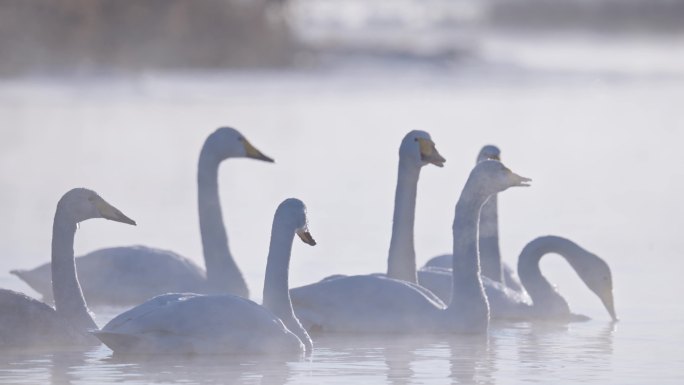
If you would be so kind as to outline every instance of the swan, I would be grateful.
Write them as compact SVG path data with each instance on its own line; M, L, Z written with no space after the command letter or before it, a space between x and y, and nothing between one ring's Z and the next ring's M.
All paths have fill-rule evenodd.
M531 320L537 319L572 322L589 320L589 317L572 313L566 301L541 273L539 264L542 257L550 253L557 253L566 260L591 291L597 295L613 320L617 321L614 303L611 269L604 260L570 240L562 237L549 235L536 238L525 246L518 259L518 271L523 285L532 300L498 282L483 277L485 290L490 306L493 319ZM419 271L419 283L441 298L448 298L451 294L451 274L447 269L434 268Z
M413 130L406 134L401 142L399 150L399 160L393 217L393 221L388 258L388 276L409 282L417 289L422 291L434 301L440 303L442 302L433 294L416 284L417 277L415 260L414 235L415 211L418 181L422 167L431 164L442 168L446 160L438 151L429 133L418 130ZM327 280L346 276L338 274L322 279ZM374 275L384 275L379 272Z
M87 332L97 326L87 308L75 270L73 249L75 232L79 222L93 218L101 218L133 225L137 224L93 191L83 188L78 188L67 191L58 202L53 224L52 253L52 266L54 279L52 285L55 295L55 308L20 293L0 288L0 347L29 347L79 345L90 345L100 343Z
M415 260L414 235L415 211L417 192L417 187L421 169L429 163L442 168L446 160L438 151L429 133L418 130L413 130L406 134L401 142L399 150L399 159L392 228L388 258L388 276L409 282L417 289L422 291L434 301L441 304L441 301L433 294L416 284L417 277ZM324 278L323 281L346 276L338 274ZM374 275L384 275L379 272Z
M200 153L197 173L199 218L206 273L192 261L171 251L141 246L131 246L100 249L75 259L85 296L90 305L134 305L160 294L172 292L229 293L245 297L249 296L247 285L229 250L218 193L218 169L221 162L229 158L243 157L270 162L274 160L259 152L238 130L228 127L221 127L207 137ZM15 270L11 271L49 301L51 297L51 267L48 263L31 270Z
M388 333L418 332L435 333L482 333L487 331L489 319L489 309L480 277L477 236L480 209L489 196L515 186L528 186L529 179L515 174L498 161L489 160L478 163L471 172L456 206L453 227L453 263L456 268L452 270L453 289L450 303L447 307L440 301L433 300L414 284L382 275L362 275L334 278L290 290L296 314L305 326L312 330L327 332L355 332Z
M494 282L498 282L519 293L523 297L523 289L513 269L503 262L502 263L499 245L498 228L498 200L496 195L492 195L481 209L479 229L479 236L480 256L482 276ZM491 145L484 145L478 154L476 163L490 159L501 160L501 151L497 146ZM447 254L434 257L425 264L424 268L437 267L451 269L451 255Z
M388 276L415 283L416 275L414 238L413 233L414 229L417 186L420 173L423 166L432 164L442 168L446 160L438 152L429 134L423 131L414 130L405 135L400 145L397 183L396 187L392 229L388 260ZM413 264L406 264L406 260L412 260Z
M263 296L263 306L241 297L228 294L205 295L184 293L168 294L158 296L117 316L99 331L92 333L117 354L266 354L311 352L313 345L308 333L303 329L293 311L288 290L288 271L293 240L295 233L307 244L316 245L308 230L305 205L298 199L291 198L282 202L275 212L267 263Z

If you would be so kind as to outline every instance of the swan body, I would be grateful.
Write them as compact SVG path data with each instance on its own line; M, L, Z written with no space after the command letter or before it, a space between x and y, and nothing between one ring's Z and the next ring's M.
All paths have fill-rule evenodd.
M356 276L333 278L292 290L291 294L296 313L303 323L313 330L328 332L383 333L483 333L488 329L489 309L480 278L477 238L477 226L480 208L489 196L513 186L526 186L529 179L518 176L497 161L489 160L478 164L471 173L456 206L454 223L453 264L459 268L452 270L453 288L449 307L431 299L409 282L378 275Z
M221 127L207 138L201 151L198 166L198 202L201 234L206 268L206 272L190 260L170 251L142 246L116 247L97 250L75 259L85 297L90 305L127 305L138 304L156 295L171 292L226 293L249 297L247 285L229 250L218 194L218 167L223 160L233 157L245 157L270 162L274 161L257 150L235 128ZM51 264L47 263L31 270L15 270L11 272L23 280L47 300L51 300Z
M300 200L287 199L278 207L274 218L266 272L263 306L235 295L165 294L154 298L114 318L101 330L92 333L117 354L277 354L311 352L312 340L294 315L288 291L288 269L294 234L310 245L316 244L307 229L305 207Z
M134 225L136 223L105 201L93 191L80 188L68 191L59 201L54 219L52 247L52 284L55 295L55 309L23 294L7 290L0 290L0 347L37 347L83 345L91 345L99 342L89 335L88 331L97 327L86 306L76 274L74 263L73 243L78 222L92 218L102 218Z
M513 290L519 292L524 296L524 291L514 271L506 264L502 262L499 245L498 228L498 200L496 195L492 195L487 201L481 209L479 229L479 237L480 257L482 276L490 279L486 282L499 282ZM486 145L480 151L477 157L477 163L487 159L501 160L501 152L498 147L491 145ZM452 265L451 262L452 258L450 254L434 257L427 262L423 267L438 267L451 269Z
M590 319L583 315L572 314L567 303L554 286L549 283L541 273L539 263L543 256L550 253L556 253L566 259L582 280L601 300L613 320L617 319L614 307L611 270L604 260L568 239L556 236L544 236L535 239L527 244L519 256L518 265L522 283L532 299L498 282L483 277L483 282L493 319L526 320L549 320L566 322L581 321ZM419 283L441 298L448 298L451 290L451 280L450 269L430 267L418 271Z
M327 332L400 333L405 331L418 332L430 332L433 326L430 320L435 310L444 310L446 307L443 302L428 295L408 282L374 274L341 277L336 279L327 279L313 284L292 289L290 293L292 297L295 310L305 328L312 331Z

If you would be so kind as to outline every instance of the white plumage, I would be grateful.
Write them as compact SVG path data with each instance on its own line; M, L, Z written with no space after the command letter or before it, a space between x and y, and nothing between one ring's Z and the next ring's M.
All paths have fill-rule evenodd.
M109 204L93 191L81 188L68 191L59 201L54 219L52 246L52 263L53 275L52 288L55 294L55 309L23 294L7 290L0 290L0 347L41 347L71 345L86 345L97 344L97 340L88 334L88 331L97 327L85 304L74 266L74 256L73 249L75 232L79 222L93 218L102 218L134 225L134 221Z
M218 169L221 162L227 158L245 157L270 162L274 161L257 150L236 129L225 127L218 129L207 138L201 151L198 166L198 206L206 272L190 260L171 251L143 246L116 247L97 250L75 259L85 297L90 305L134 305L160 294L171 292L226 293L249 297L247 285L230 252L218 195ZM51 262L30 270L13 270L12 272L28 284L48 301L52 299L51 280Z
M274 217L265 280L263 306L237 296L229 295L169 294L156 297L116 317L100 330L93 333L117 354L274 354L310 352L312 347L311 340L294 315L288 291L288 270L293 238L295 234L311 245L315 244L307 229L306 218L306 209L303 203L296 199L287 199L279 206Z
M452 270L454 286L449 307L433 300L412 283L378 275L356 276L333 278L292 290L293 303L298 316L307 327L325 332L365 332L376 333L423 332L438 333L442 332L479 333L488 330L489 312L480 277L477 249L477 226L480 207L490 195L514 186L524 186L528 180L513 173L497 161L491 160L480 163L473 169L456 206L454 224L454 264L460 268Z

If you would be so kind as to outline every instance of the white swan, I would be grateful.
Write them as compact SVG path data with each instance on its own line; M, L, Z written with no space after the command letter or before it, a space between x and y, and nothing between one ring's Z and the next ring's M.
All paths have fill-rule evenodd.
M399 160L395 198L392 229L388 260L388 276L415 283L416 277L414 238L415 208L416 204L417 188L420 172L424 165L432 164L442 168L446 160L438 152L429 134L423 131L414 130L408 133L401 142L399 153ZM405 260L412 260L414 264L407 264Z
M611 269L604 260L568 239L556 236L545 236L534 239L525 246L518 259L518 270L522 283L532 299L531 303L527 298L498 282L483 278L485 291L489 301L492 318L522 320L541 319L559 321L583 321L588 319L587 316L572 314L566 301L541 273L539 265L540 260L545 254L554 253L558 254L566 260L590 290L598 296L613 320L617 320L614 306ZM418 272L420 284L441 298L448 298L451 294L451 274L448 269L430 268Z
M362 332L385 333L419 332L436 333L444 332L479 333L487 331L489 311L480 276L477 239L477 230L480 208L489 196L513 186L526 186L529 179L518 176L497 161L490 160L478 163L471 173L455 208L453 252L453 263L456 268L452 270L453 290L449 307L433 300L411 283L378 275L365 275L334 278L291 290L291 294L296 313L303 324L311 329L326 332Z
M482 276L503 284L514 291L521 293L521 298L524 297L522 287L513 270L501 260L498 231L498 200L496 195L492 195L481 209L479 229L479 236L480 256ZM501 151L497 146L491 145L485 145L480 151L477 157L476 163L490 159L501 160ZM451 254L446 254L435 257L429 260L423 267L435 267L451 269ZM443 300L448 301L448 298L442 298Z
M308 230L306 220L306 209L303 203L296 199L288 199L279 205L274 217L264 285L264 302L263 307L247 299L232 295L169 294L156 297L116 317L100 330L92 333L118 354L262 354L312 351L312 341L294 315L288 291L288 273L291 250L295 232L305 243L316 245Z
M442 303L434 294L417 285L414 239L415 210L417 193L417 187L421 169L430 163L442 168L446 160L438 151L428 132L417 130L413 130L406 134L402 140L399 150L399 159L392 228L388 259L388 276L411 283L417 289L422 291L436 303ZM345 275L334 275L323 279L323 281L338 278L345 277ZM379 272L374 275L383 275Z
M0 290L0 347L28 347L97 344L97 340L88 334L89 330L97 327L86 306L75 270L73 248L75 232L79 222L93 218L103 218L119 222L135 225L135 222L105 201L93 191L81 188L68 191L58 202L53 224L52 253L52 266L54 279L52 284L55 295L55 308L19 293L8 290Z
M231 127L222 127L207 137L201 151L197 171L199 219L206 269L206 273L190 260L170 251L142 246L116 247L97 250L75 259L85 297L90 305L129 305L138 304L156 295L171 292L226 293L249 297L247 285L229 250L227 237L223 221L218 192L218 169L221 162L229 158L243 157L274 162L249 143L241 133ZM22 279L47 300L51 299L50 275L51 267L49 262L31 270L15 270L11 272Z

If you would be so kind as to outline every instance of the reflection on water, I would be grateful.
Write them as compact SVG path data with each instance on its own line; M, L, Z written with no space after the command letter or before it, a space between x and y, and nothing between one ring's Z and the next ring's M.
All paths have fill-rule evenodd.
M551 378L572 381L603 381L611 378L613 326L596 323L578 328L527 324L493 329L488 337L440 335L430 336L400 336L325 335L315 336L316 348L313 356L296 361L280 361L274 358L257 360L230 356L190 357L164 356L143 359L132 357L113 357L106 347L84 350L59 351L46 353L26 352L1 352L0 382L22 384L49 383L56 385L84 383L125 383L137 384L156 383L223 384L227 383L252 384L384 383L395 385L422 383L486 384L505 383L508 375L515 373L515 377L543 382ZM561 370L579 367L583 370Z
M221 184L231 247L253 293L260 293L274 203L295 194L307 202L319 247L295 250L289 279L293 286L309 283L327 275L365 273L385 270L399 140L409 129L428 129L448 160L445 169L425 170L420 183L416 214L416 247L420 263L450 248L454 203L478 149L491 141L503 148L506 163L535 179L534 188L501 196L501 247L509 264L527 241L544 233L567 235L605 256L612 265L621 323L607 323L604 309L568 269L550 259L542 262L543 273L560 286L573 311L595 317L596 321L562 326L542 323L493 324L488 336L316 336L313 356L294 361L266 361L235 357L161 357L151 360L113 357L105 346L84 351L0 352L0 384L161 383L316 384L324 383L459 384L578 383L681 384L684 377L684 309L677 294L684 290L681 279L684 177L681 161L684 52L663 44L584 44L582 39L563 42L552 38L540 42L555 49L539 49L539 42L505 37L482 43L482 62L458 68L403 71L406 67L364 71L355 68L307 73L234 73L211 76L151 76L129 81L106 80L75 87L70 82L0 82L0 211L5 219L0 222L0 286L33 294L15 278L2 273L12 268L30 268L47 261L55 199L74 185L93 186L140 220L138 228L119 228L98 222L81 225L75 247L78 254L101 247L139 243L171 249L201 262L194 186L197 152L206 134L220 125L233 124L278 161L272 168L237 160L222 167ZM122 309L94 309L100 326ZM649 288L664 288L666 296Z

